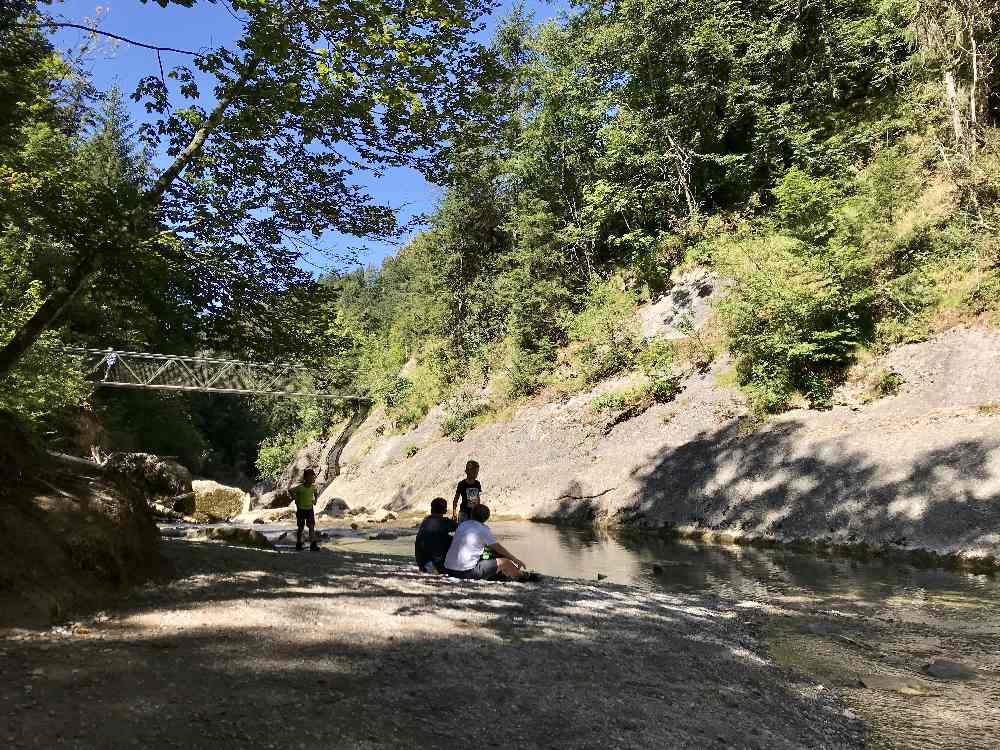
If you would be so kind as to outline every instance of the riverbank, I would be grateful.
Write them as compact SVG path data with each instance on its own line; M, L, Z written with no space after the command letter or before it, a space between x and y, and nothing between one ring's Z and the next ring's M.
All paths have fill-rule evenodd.
M335 500L354 507L424 510L435 495L450 497L468 457L481 460L484 498L496 514L582 526L593 525L764 546L781 544L866 557L881 555L962 569L991 570L1000 558L1000 367L1000 331L989 328L954 328L919 343L904 345L862 365L836 390L830 410L799 408L750 426L741 395L732 388L732 365L720 356L707 371L691 375L674 402L654 405L640 413L594 411L594 399L624 385L612 380L579 394L542 394L497 421L474 428L458 443L441 436L442 409L433 410L415 430L394 435L377 409L348 438L338 459L341 471L324 490L320 505Z
M210 747L227 741L261 747L293 746L359 748L475 746L595 748L620 747L862 747L862 726L819 684L777 667L760 654L757 617L710 595L673 596L621 586L549 578L537 585L472 583L417 575L405 558L337 551L298 555L166 539L161 546L180 577L168 584L144 587L120 611L56 631L7 633L0 646L4 679L0 697L9 718L0 731L10 747L119 745Z

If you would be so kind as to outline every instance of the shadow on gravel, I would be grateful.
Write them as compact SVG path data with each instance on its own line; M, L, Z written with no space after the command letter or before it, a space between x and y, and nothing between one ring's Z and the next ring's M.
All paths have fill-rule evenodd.
M47 746L317 747L360 748L480 746L506 748L747 747L758 748L861 747L860 725L844 717L828 697L756 657L745 616L706 596L676 596L554 579L535 585L461 582L416 574L406 558L344 553L293 555L173 542L164 545L182 577L171 585L143 590L122 618L81 636L0 644L5 679L0 687L0 705L16 707L4 731L17 742Z

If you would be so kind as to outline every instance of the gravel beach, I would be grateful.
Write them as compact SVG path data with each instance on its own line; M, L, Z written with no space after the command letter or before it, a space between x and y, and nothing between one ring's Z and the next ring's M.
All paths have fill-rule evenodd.
M661 595L623 586L551 578L536 584L477 583L418 575L404 557L329 551L297 555L170 539L161 546L177 575L172 581L140 588L120 607L86 620L45 631L7 630L0 641L0 737L7 747L286 747L385 748L393 747L608 748L644 747L861 748L863 725L818 684L774 665L760 654L755 617L715 597Z

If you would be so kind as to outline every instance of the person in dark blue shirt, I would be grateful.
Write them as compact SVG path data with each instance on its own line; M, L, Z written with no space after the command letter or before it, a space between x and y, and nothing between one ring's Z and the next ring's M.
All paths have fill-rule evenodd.
M451 535L455 530L457 526L456 522L446 516L448 509L447 501L443 498L437 497L431 502L431 514L422 521L415 540L415 555L417 566L422 572L431 573L444 573L444 561L452 541Z

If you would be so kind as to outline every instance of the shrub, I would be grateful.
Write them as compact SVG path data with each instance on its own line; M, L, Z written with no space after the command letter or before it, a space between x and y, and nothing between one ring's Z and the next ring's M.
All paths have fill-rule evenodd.
M890 369L882 369L874 376L868 389L861 399L865 403L896 394L905 382L904 378L898 373Z
M646 387L638 387L625 390L609 392L594 397L591 402L591 408L596 412L621 410L636 405L646 399L648 395Z
M512 399L524 398L535 394L543 385L552 363L552 356L548 348L537 351L528 351L516 346L512 352L509 366L507 370L507 378L506 395Z
M758 415L782 410L795 390L802 391L814 406L827 406L831 392L831 380L851 359L860 340L872 292L868 284L866 258L851 247L818 248L773 236L745 244L748 262L730 269L737 280L728 296L719 305L720 316L735 363L738 381L750 398L751 411Z
M839 203L837 190L831 181L825 178L814 178L797 168L792 168L787 172L773 191L776 201L774 213L782 228L798 239L811 243L822 243L832 235L836 226L834 209Z
M310 433L300 432L293 435L283 434L267 437L261 442L256 462L256 466L262 477L278 480L285 468L294 460L298 450L305 446L311 437Z
M404 452L405 458L410 459L417 455L420 449L416 444L412 444L406 447Z
M488 414L491 410L489 402L477 398L466 391L458 394L447 402L445 406L445 416L441 424L441 431L443 435L457 441L461 441L468 432L472 430L484 415Z
M585 385L591 385L633 367L639 348L636 336L635 298L633 294L623 290L619 279L613 278L594 282L588 290L585 307L572 319L569 328L571 336L584 344L579 351L580 372Z

